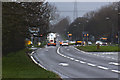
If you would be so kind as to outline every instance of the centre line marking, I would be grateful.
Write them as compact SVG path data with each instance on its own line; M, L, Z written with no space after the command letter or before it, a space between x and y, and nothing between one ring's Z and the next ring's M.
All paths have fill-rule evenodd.
M72 60L74 60L74 58L69 58Z
M120 71L116 70L110 70L113 72L120 73Z
M81 61L79 62L85 64L87 62Z
M108 70L109 68L101 66L96 66L101 69Z
M75 61L77 62L80 61L76 59Z
M97 66L95 64L87 63L88 65L93 66Z
M117 66L120 65L119 63L111 62L108 64L112 64Z

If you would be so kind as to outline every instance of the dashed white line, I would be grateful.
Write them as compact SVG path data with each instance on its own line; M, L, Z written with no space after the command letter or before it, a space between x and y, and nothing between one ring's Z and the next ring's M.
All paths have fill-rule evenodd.
M95 64L87 63L89 66L97 66Z
M75 61L78 62L80 61L76 59Z
M96 55L98 54L94 54L92 55Z
M69 58L72 60L74 60L74 58Z
M106 67L100 66L98 66L94 64L85 62L86 61L81 61L68 56L66 56L60 53L59 51L60 47L57 49L57 53L62 56L72 60L78 62L82 63L83 64L87 64L87 65L95 67L96 66L98 68L105 70L111 70L113 72L120 73L120 71L116 70L112 70ZM98 55L96 54L96 56L100 56ZM102 57L104 57L103 55Z
M66 57L64 54L63 57Z
M96 66L101 69L108 70L109 68L101 66Z
M87 62L81 61L79 62L85 64Z
M120 73L120 71L116 70L110 70L113 72Z
M108 63L111 64L118 66L119 65L120 65L119 63L111 62Z

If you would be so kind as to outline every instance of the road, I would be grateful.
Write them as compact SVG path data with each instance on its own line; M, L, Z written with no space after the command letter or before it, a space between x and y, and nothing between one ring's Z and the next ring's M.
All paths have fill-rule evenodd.
M118 71L118 66L119 66L117 58L117 53L109 54L105 53L102 55L95 53L90 53L81 51L77 49L73 46L65 46L61 47L58 45L56 46L51 46L43 48L39 48L33 55L34 58L39 62L41 66L48 70L52 71L58 74L60 77L65 78L85 78L89 80L91 78L96 80L96 78L104 78L107 80L106 78L109 78L108 80L112 80L110 79L111 78L118 78L120 71ZM62 39L61 38L61 37L58 37L57 42ZM113 80L117 80L118 79L111 79ZM109 56L106 56L107 55ZM114 56L111 56L112 55Z

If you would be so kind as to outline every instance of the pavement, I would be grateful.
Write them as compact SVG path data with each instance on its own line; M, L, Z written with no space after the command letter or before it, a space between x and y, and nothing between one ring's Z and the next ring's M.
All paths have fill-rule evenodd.
M107 80L107 78L109 78L108 80L111 80L112 78L118 78L120 73L119 69L118 68L120 65L118 62L118 56L117 58L118 53L102 53L96 52L98 53L92 52L87 52L81 51L76 48L73 46L64 46L62 47L58 45L56 46L51 46L47 47L47 46L44 48L40 48L33 54L32 55L34 58L39 64L41 66L45 69L48 70L52 71L56 73L62 78L67 79L67 78L72 79L85 78L89 80L96 80L96 78L101 78ZM62 38L58 37L57 42ZM114 79L116 80L118 79Z

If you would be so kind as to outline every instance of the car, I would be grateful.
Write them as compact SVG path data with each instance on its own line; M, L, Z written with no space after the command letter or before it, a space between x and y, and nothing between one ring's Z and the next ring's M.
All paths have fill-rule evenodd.
M102 45L102 41L96 41L95 45L96 44L97 45L98 44Z
M68 42L72 44L73 43L77 43L74 41L70 41Z
M59 41L60 46L62 46L62 41Z
M90 41L88 41L88 45L92 45L92 42Z
M98 44L103 45L107 45L107 42L98 41L97 40L95 44L97 45Z
M76 40L75 45L82 45L83 41L79 40Z
M108 43L107 42L103 42L102 45L108 45Z
M67 41L62 41L61 46L68 46L69 45Z

